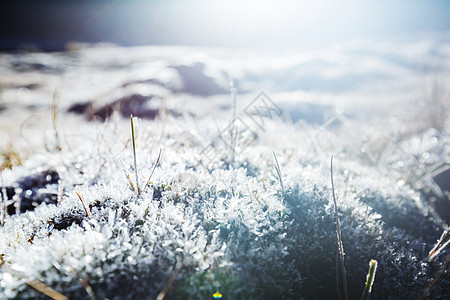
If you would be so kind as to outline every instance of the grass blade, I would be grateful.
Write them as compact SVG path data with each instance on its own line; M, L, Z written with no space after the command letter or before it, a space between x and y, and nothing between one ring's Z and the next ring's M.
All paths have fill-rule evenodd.
M155 163L152 171L142 191L142 193L145 192L145 191L147 187L150 183L150 180L158 164L162 153L162 149L160 149L158 157Z
M135 191L135 188L130 176L126 171L125 165L124 164L122 160L119 160L119 162L120 162L124 173L130 185L131 190L134 191Z
M365 288L361 297L361 300L367 300L369 299L376 272L377 266L377 261L372 259L369 263L369 270L367 275L366 280Z
M138 197L141 193L141 190L139 185L138 176L137 162L136 155L136 148L135 137L135 133L133 119L132 113L130 116L131 124L132 142L133 151L134 161L135 176L136 182L137 195Z
M273 154L275 162L274 166L277 172L278 178L280 182L281 187L283 195L284 198L285 196L285 192L281 175L281 170L278 162L277 157L275 153L275 151L273 151Z
M164 300L167 294L178 276L183 266L181 262L178 262L175 267L174 272L173 270L172 274L163 290L159 293L156 299L157 300Z
M2 191L2 197L0 200L0 226L3 226L5 222L6 213L7 207L7 202L8 198L7 193L3 180L3 176L1 172L0 173L2 188L1 193Z
M431 261L432 260L438 256L450 243L450 228L447 228L442 234L440 238L435 246L429 253L428 257ZM446 241L444 240L449 239Z
M64 187L61 179L59 180L58 181L58 187L57 204L60 205L64 196Z
M41 293L45 295L54 300L69 300L69 299L49 286L39 280L35 278L31 278L20 272L15 270L5 263L3 259L3 255L0 255L0 267L4 269L8 273L20 279L24 280L25 283Z
M52 121L55 138L56 145L55 148L57 151L61 151L62 150L61 145L58 127L57 116L58 116L57 101L57 89L55 88L53 92L52 103Z
M331 157L330 171L331 175L332 195L334 203L335 210L336 226L336 231L338 243L338 248L341 266L341 274L343 278L344 300L348 300L348 293L346 277L346 273L344 257L344 252L341 233L340 223L338 213L337 203L335 195L334 183L333 176L333 154ZM338 270L335 271L338 272Z
M85 202L81 194L77 191L75 191L75 192L79 198L86 213L86 214L89 219L92 219L93 217L90 211L89 207Z
M421 294L417 299L418 300L423 300L432 287L436 284L439 279L446 270L450 262L450 255L447 255L441 267L436 273L433 278L431 278L425 287Z

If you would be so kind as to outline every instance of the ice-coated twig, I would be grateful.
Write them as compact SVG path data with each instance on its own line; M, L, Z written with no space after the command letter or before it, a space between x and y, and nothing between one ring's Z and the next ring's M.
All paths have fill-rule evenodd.
M330 171L331 175L332 195L334 203L335 211L336 227L336 231L338 243L338 248L341 266L341 274L343 278L344 300L348 300L348 294L346 277L346 273L344 257L344 252L341 233L340 223L338 213L337 203L335 195L334 183L333 176L333 154L331 157ZM338 270L335 271L338 272Z

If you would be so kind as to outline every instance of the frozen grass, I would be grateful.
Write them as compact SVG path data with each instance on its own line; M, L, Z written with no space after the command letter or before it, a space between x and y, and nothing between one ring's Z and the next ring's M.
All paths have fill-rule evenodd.
M37 280L70 298L90 299L86 285L98 299L155 299L159 296L168 299L210 299L216 291L230 299L336 299L335 267L336 241L335 217L333 211L326 152L307 152L302 148L291 148L289 143L277 145L278 156L272 157L271 145L261 144L260 139L236 157L237 169L228 170L225 166L209 171L194 163L203 146L179 138L180 127L187 131L182 120L171 118L167 123L165 136L152 149L144 148L143 134L159 122L142 122L138 128L142 133L135 136L136 155L124 148L128 146L125 120L118 120L96 125L110 145L85 143L66 153L59 151L45 153L47 160L39 160L39 155L11 171L17 174L30 174L37 166L42 169L56 168L64 186L64 195L58 205L40 205L33 211L6 217L4 226L0 230L0 253L7 268L0 268L1 298L45 298L22 278ZM372 299L414 298L420 295L428 282L444 263L440 260L429 261L427 257L440 233L442 224L430 216L430 209L417 192L386 177L378 169L338 155L339 164L334 168L341 222L342 239L346 246L346 264L349 299L359 298L363 291L367 262L374 257L379 263ZM131 171L136 157L140 177L146 178L153 173L153 180L138 198L123 173L122 160ZM448 293L449 279L446 271L428 292L431 299ZM322 130L314 127L292 130L288 124L278 123L278 128L286 134L302 135L304 130ZM166 154L155 169L154 150L162 146ZM61 195L61 185L51 184L44 188ZM266 134L274 137L278 134L269 121ZM117 130L117 124L124 136L109 139ZM196 135L195 128L189 128L192 137ZM330 138L330 147L339 140Z
M334 183L333 176L333 156L331 156L330 170L331 184L332 192L332 196L334 207L334 211L336 223L336 230L338 249L338 254L340 263L340 267L342 278L343 291L345 300L348 300L348 293L345 264L344 253L341 228L337 203L335 193ZM336 260L336 284L338 288L339 286L339 267L338 260ZM338 289L338 294L340 298L339 288Z
M370 260L369 265L369 270L366 279L365 287L363 293L361 297L361 300L366 300L370 298L370 296L375 277L377 266L377 261L375 260Z
M401 91L415 85L399 86L394 78L405 79L408 69L377 56L376 62L384 61L383 71L392 74L378 85L368 85L366 92L343 94L334 91L273 95L273 100L301 97L331 103L332 116L320 111L324 123L299 121L293 124L285 119L264 119L264 128L251 127L257 134L247 136L256 140L246 148L241 148L241 131L230 130L231 150L218 135L229 125L230 107L229 96L200 97L194 88L182 85L191 82L174 68L196 71L198 88L209 82L211 91L218 87L206 73L222 74L220 68L231 61L226 59L182 62L179 57L188 57L197 50L179 49L169 53L153 50L108 48L83 50L75 55L46 55L0 56L4 71L11 64L30 66L36 61L48 67L48 73L11 71L14 80L28 80L27 84L37 82L36 91L22 89L17 105L22 109L28 102L48 108L42 114L22 119L20 135L24 138L2 152L2 202L8 206L0 232L0 299L49 299L38 289L43 287L72 299L210 299L222 295L224 299L337 299L338 280L336 218L339 214L341 245L345 245L345 268L349 299L358 299L370 287L366 263L374 258L378 263L376 278L370 295L372 299L444 298L450 294L448 227L424 195L424 187L433 187L432 176L448 164L450 149L450 126L447 113L429 106L430 112L422 115L423 107L411 113L411 100L405 107L398 103L397 85ZM312 75L304 67L320 61L319 67L346 78L339 87L364 74L377 74L378 64L371 63L372 54L362 56L342 47L334 53L311 53L312 60L294 54L267 66L250 57L232 62L230 66L250 89L261 83L282 91L287 69L292 71L292 82L286 84L290 91ZM165 99L166 114L154 120L123 119L124 112L110 115L103 124L93 116L98 106L132 94L156 96L151 100ZM233 126L254 125L241 111L255 96L233 94ZM63 112L77 99L93 99L89 121ZM352 78L346 65L330 61L328 57L339 57L375 68L358 70ZM437 85L431 102L446 108L445 87ZM216 160L209 160L204 149L209 146L220 154ZM347 111L335 108L333 103L348 97ZM8 87L2 95L6 99L15 99L16 88ZM385 96L390 106L384 109L371 105ZM330 153L335 153L333 169L333 188L330 184ZM67 84L54 88L53 84L61 75L63 71ZM383 97L373 92L390 83ZM445 58L449 47L437 48ZM22 144L32 145L24 155ZM276 80L272 82L264 79L269 75ZM37 206L33 199L45 203ZM331 83L324 79L323 88Z

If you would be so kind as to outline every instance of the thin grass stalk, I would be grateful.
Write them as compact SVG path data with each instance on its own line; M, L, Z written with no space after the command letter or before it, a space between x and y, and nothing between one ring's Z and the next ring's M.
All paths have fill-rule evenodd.
M428 256L429 259L432 260L438 256L450 243L450 228L447 228L442 234L440 238L435 246L429 253ZM449 239L446 241L444 240Z
M372 259L369 263L369 270L366 278L366 282L365 287L363 293L361 297L361 300L368 300L370 297L371 292L373 284L375 277L377 266L377 261Z
M97 300L97 298L88 280L84 278L82 278L76 269L70 266L71 272L73 272L85 290L91 300Z
M132 142L133 151L134 161L134 165L135 173L136 185L137 195L138 197L141 193L141 190L139 185L138 176L137 162L136 155L136 148L135 137L135 133L133 119L132 113L130 116L131 124Z
M334 203L335 211L336 227L336 231L338 243L338 247L340 259L341 267L341 273L343 282L344 298L346 300L348 300L348 293L346 277L346 273L344 257L344 252L342 240L340 223L338 213L337 201L336 201L334 184L333 175L333 154L331 157L330 171L331 175L332 195ZM338 272L338 270L335 271Z
M181 262L178 262L175 267L174 272L173 270L172 274L163 290L159 293L156 299L157 300L164 300L167 294L178 276L183 266Z
M235 155L236 147L237 130L235 130L236 111L237 105L237 89L234 84L233 80L231 79L229 84L233 102L232 103L232 118L230 130L231 146L231 153L230 164L231 168L234 168Z
M57 202L59 206L62 202L62 201L64 194L64 187L62 183L62 180L58 180L58 195Z
M6 189L3 180L3 176L1 172L0 171L0 175L2 187L2 197L0 200L0 226L3 226L5 223L6 214L7 204L7 199L8 201Z
M447 255L441 267L436 273L429 281L425 287L421 294L417 299L418 300L423 300L432 287L434 286L445 271L447 268L450 262L450 255Z
M79 198L86 213L86 214L89 219L92 219L93 217L90 211L89 207L85 202L81 194L77 191L75 191L75 192Z
M20 215L21 213L21 198L20 196L18 197L14 197L13 200L16 215Z
M26 280L25 282L30 286L38 291L54 300L68 300L70 299L55 290L49 286L37 279L32 279L30 280Z
M339 300L341 300L342 299L340 290L339 285L340 287L339 276L339 249L336 249L336 281L336 287Z
M81 284L89 296L91 300L97 300L97 298L92 288L87 279L86 279L79 277L78 278L78 279Z
M131 190L134 191L135 191L135 188L130 176L126 171L125 165L124 164L122 160L119 160L119 161L121 164L124 174L128 181L130 185Z
M277 158L275 151L273 151L273 155L275 162L274 166L276 170L280 184L283 196L284 198L285 196L285 191L281 175L281 171Z
M60 140L58 129L57 119L57 115L58 113L56 101L57 97L57 92L56 87L53 92L52 103L52 121L54 132L56 143L56 149L57 151L61 151L62 150Z
M162 153L162 149L160 149L158 157L155 163L151 173L142 191L143 194L150 183L151 178L160 160L161 155Z
M0 268L2 268L8 273L19 279L23 280L26 284L43 294L54 300L69 300L69 298L58 292L49 286L39 280L35 278L31 278L20 272L15 270L5 263L1 254L0 256Z
M159 141L161 141L164 135L167 122L167 103L166 103L162 111L159 116L162 123L162 127L161 132L159 139Z

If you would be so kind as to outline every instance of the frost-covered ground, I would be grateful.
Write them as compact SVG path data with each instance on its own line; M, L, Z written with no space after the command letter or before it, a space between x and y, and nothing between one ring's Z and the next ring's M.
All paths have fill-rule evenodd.
M0 298L34 299L47 297L34 288L49 287L71 299L157 299L211 299L217 290L227 299L336 299L343 286L336 283L337 238L330 178L330 156L334 155L333 173L341 225L349 299L360 299L370 259L379 261L371 299L416 299L434 277L440 276L427 295L428 299L445 299L450 293L448 249L432 260L426 258L450 220L447 172L450 149L449 95L450 69L450 40L446 34L386 41L367 41L336 45L320 49L220 49L169 47L124 48L112 46L82 47L73 44L70 51L59 53L13 53L0 55L0 148L2 156L2 193L7 207L0 233ZM129 114L134 118L137 170L135 170ZM163 153L149 181L153 169L161 148ZM275 166L274 151L279 164L279 176ZM142 192L138 196L136 172Z

